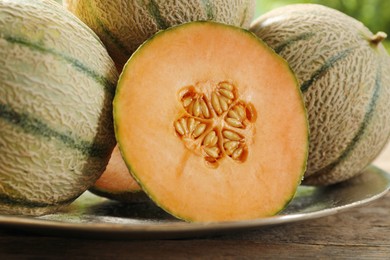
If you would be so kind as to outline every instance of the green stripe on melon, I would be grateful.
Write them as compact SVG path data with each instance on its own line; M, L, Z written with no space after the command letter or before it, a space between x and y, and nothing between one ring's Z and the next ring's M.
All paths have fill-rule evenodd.
M375 159L383 149L390 137L390 133L388 129L388 125L384 125L390 122L383 120L383 111L389 110L389 97L385 94L384 85L382 81L385 78L382 74L381 65L378 65L377 74L375 81L375 88L369 103L366 108L366 111L363 120L355 126L358 128L355 134L337 159L333 162L309 177L305 181L306 183L313 184L327 183L329 179L338 179L340 175L347 175L347 178L352 177L360 172L358 170L348 173L348 169L354 169L357 167L361 167L362 169ZM369 147L373 144L377 146Z
M154 18L154 20L157 25L158 29L165 29L169 27L169 22L165 20L165 19L160 11L160 7L158 5L155 0L150 0L148 4L147 3L147 8L149 12L149 15Z
M390 133L390 94L388 90L390 86L390 58L380 41L385 37L383 33L374 35L361 23L348 16L337 11L320 5L310 4L297 4L276 9L257 19L251 26L251 31L261 38L283 57L288 61L300 82L309 116L310 128L310 144L308 166L304 179L305 184L327 185L343 181L358 174L375 159L388 141Z
M212 7L212 0L204 0L202 1L203 5L203 9L204 8L207 15L207 20L212 20L214 19L214 15Z
M348 49L340 51L333 56L326 60L324 62L320 67L311 74L310 78L302 83L300 88L303 93L305 93L317 80L328 72L331 68L335 66L338 61L340 61L345 58L351 53L353 49L352 48L348 48Z
M0 214L23 214L38 215L52 212L69 203L94 184L105 168L115 143L112 119L112 101L118 76L115 66L102 43L92 31L73 15L54 2L41 0L31 1L0 1L0 99Z
M103 76L92 70L75 58L62 53L56 52L58 51L43 46L38 43L29 42L28 40L17 37L4 35L2 38L11 44L19 44L23 46L27 47L35 51L41 52L41 53L54 55L61 58L72 66L79 71L80 71L90 77L103 87L110 93L114 95L115 92L116 82L113 81L113 79L108 79Z
M58 132L50 128L46 123L34 118L26 113L21 114L16 112L8 105L0 103L0 120L5 121L2 123L8 123L14 126L14 127L18 127L27 134L30 134L39 138L44 138L48 141L55 139L60 142L64 145L72 149L78 150L87 156L103 158L107 157L107 152L110 148L106 144L100 143L93 143L78 139L73 139L69 134L65 133Z
M65 0L64 5L90 27L95 31L107 47L118 68L121 69L132 53L146 40L158 31L169 27L187 22L201 20L211 20L232 25L248 28L254 14L255 0L242 0L236 1L218 0L214 1L204 0L187 1L181 0L173 2L158 0L146 0L136 1L116 0L111 1L99 0L86 0L82 1L74 0Z
M306 32L299 35L291 37L292 38L288 39L274 47L275 52L279 53L278 54L283 51L287 47L292 45L299 41L306 40L314 36L316 34L313 32Z

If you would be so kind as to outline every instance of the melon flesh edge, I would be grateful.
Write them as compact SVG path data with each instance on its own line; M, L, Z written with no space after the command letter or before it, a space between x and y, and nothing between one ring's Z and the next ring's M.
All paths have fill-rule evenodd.
M99 196L123 202L130 203L138 202L149 201L148 197L146 195L138 184L132 176L123 160L117 145L112 152L111 157L105 170L101 176L89 190L93 193Z

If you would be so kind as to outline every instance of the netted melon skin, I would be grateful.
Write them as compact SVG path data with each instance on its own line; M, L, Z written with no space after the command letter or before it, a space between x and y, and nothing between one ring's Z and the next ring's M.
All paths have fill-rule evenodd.
M337 183L348 179L358 174L375 159L388 141L390 130L390 58L382 44L374 44L370 39L374 36L363 24L340 12L323 6L311 4L285 6L270 12L257 19L251 26L250 30L265 41L279 54L288 61L300 82L308 113L310 128L310 143L308 165L305 177L304 183L316 185L327 185Z
M73 15L56 2L39 0L35 1L0 1L0 89L0 214L42 215L55 211L71 202L92 185L105 169L115 142L112 119L112 101L118 76L115 66L103 45L95 34Z
M203 20L210 20L237 26L248 28L253 17L255 6L255 0L237 0L233 1L227 0L206 1L200 0L189 1L185 0L148 0L136 1L114 0L110 1L100 0L81 1L77 0L64 0L64 6L72 12L96 32L108 49L119 69L123 66L132 53L146 40L160 30L187 22Z

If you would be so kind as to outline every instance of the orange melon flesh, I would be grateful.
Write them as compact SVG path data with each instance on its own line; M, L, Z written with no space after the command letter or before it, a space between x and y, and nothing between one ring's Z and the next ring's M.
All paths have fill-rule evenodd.
M138 49L128 61L120 78L114 102L114 119L117 139L124 159L136 179L152 200L166 211L181 219L198 222L246 220L274 215L283 209L293 197L305 170L308 145L308 131L306 113L296 80L287 63L251 33L239 28L211 22L194 22L172 28L157 34ZM219 137L217 145L222 152L215 162L210 159L198 140L194 141L178 133L174 123L182 117L196 117L188 113L183 104L183 90L190 88L205 95L210 100L211 93L220 82L228 82L235 87L235 101L249 104L255 115L244 129L237 129L226 123L226 113L208 120L197 119L207 123L208 130L215 129ZM234 160L224 153L222 129L233 129L245 139L245 155L238 160ZM210 113L214 113L212 104L208 101Z
M118 146L116 146L112 152L111 157L105 170L101 176L89 190L91 192L99 196L123 202L130 203L135 203L149 201L149 199L135 180L130 173L128 169L121 156Z
M141 191L141 188L131 175L128 169L121 156L118 146L116 146L113 151L110 159L106 169L98 180L94 183L94 188L102 191L112 193L135 192Z

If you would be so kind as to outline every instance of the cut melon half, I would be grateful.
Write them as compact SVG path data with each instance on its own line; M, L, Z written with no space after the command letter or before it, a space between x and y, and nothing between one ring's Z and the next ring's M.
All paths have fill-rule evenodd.
M114 120L117 140L124 160L134 177L143 189L156 204L174 216L187 221L202 222L247 220L275 215L283 209L293 197L305 171L308 149L308 126L306 113L297 81L287 63L253 34L243 29L213 22L192 22L159 32L140 47L128 61L121 75L114 101Z
M143 202L149 199L148 198L134 179L130 173L126 165L123 160L120 151L117 145L112 152L111 157L105 170L101 176L89 190L93 193L99 196L123 202L131 203L136 202Z

